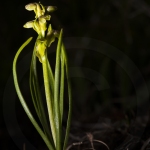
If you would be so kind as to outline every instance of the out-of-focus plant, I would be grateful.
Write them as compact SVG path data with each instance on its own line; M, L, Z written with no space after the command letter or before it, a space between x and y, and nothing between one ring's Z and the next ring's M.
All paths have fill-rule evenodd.
M30 89L32 98L36 113L39 119L41 124L39 125L32 114L20 90L20 89L17 77L16 66L18 58L21 52L29 43L32 39L32 37L27 40L19 49L16 54L13 63L13 74L15 87L20 101L27 115L34 126L50 150L65 150L67 144L70 126L71 118L71 90L68 71L68 62L65 47L62 41L62 36L63 32L62 28L60 32L53 29L51 25L46 22L49 21L51 16L48 14L56 10L56 6L44 6L40 3L31 3L27 5L26 4L25 8L30 11L35 11L35 20L27 22L24 26L26 28L32 28L39 34L35 42L34 50L33 51L30 69L30 77L29 81L30 85ZM66 128L65 137L62 133L62 124L64 108L64 83L65 75L67 79L69 107L68 114L68 118ZM41 63L43 70L43 75L45 91L46 102L47 106L47 110L44 109L43 101L40 90L38 77L36 63L37 58L38 56L38 59ZM53 73L47 54L48 46L49 48L56 38L58 39L57 47L56 49L56 53L55 72ZM48 113L49 119L46 118L46 113Z

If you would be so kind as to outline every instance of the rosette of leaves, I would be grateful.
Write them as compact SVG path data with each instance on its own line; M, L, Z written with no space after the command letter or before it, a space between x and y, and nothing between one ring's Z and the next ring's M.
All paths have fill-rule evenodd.
M20 90L18 81L17 77L16 66L18 57L25 46L27 46L32 39L30 38L20 47L15 56L13 64L13 74L15 87L20 101L27 115L34 126L50 150L65 150L67 144L69 132L71 117L71 90L69 78L68 67L68 62L65 47L62 41L63 30L59 31L53 30L51 24L46 23L51 19L50 13L56 10L56 6L44 6L40 3L31 3L27 5L26 4L25 8L30 11L35 11L35 19L26 23L24 26L26 28L33 28L37 32L38 36L35 42L34 50L33 51L30 69L30 79L29 79L31 95L36 112L41 124L38 124L31 112ZM64 81L65 75L67 79L68 91L68 97L69 103L68 118L66 126L66 130L65 135L62 135L62 123L64 107ZM43 105L43 101L40 90L36 64L37 64L37 57L42 65L43 73L44 84L47 109L45 110ZM48 47L54 42L57 37L58 41L56 51L56 55L55 72L52 71L50 63L48 59L47 54ZM48 113L49 119L46 118L46 113Z

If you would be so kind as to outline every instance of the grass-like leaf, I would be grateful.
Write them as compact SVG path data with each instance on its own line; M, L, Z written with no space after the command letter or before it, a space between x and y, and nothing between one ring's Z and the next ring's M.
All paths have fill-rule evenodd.
M61 30L59 35L57 47L56 56L55 72L55 79L54 94L54 106L55 114L54 112L55 117L56 133L56 148L57 150L61 150L61 132L62 128L61 125L60 110L60 104L59 106L60 101L59 98L60 98L59 94L60 94L59 90L60 92L59 86L60 88L60 65L61 53L62 37L62 33L63 31Z
M60 103L59 101L60 105L59 103L60 107L60 113L61 127L62 125L63 114L64 108L64 83L65 69L65 63L64 54L61 48L61 67L60 72L61 70L61 73L60 77L61 75L60 80Z
M48 63L47 56L47 51L45 51L46 54L42 57L42 61L43 75L44 81L45 93L47 106L49 118L50 124L52 135L54 141L55 147L56 145L56 129L54 117L54 106L53 99L54 94L53 94L51 89L53 89L52 85L53 83L53 78L51 73L53 73L49 71L51 70L50 68L50 64Z
M66 148L69 136L70 127L71 123L72 109L72 98L71 85L69 77L68 65L68 61L66 52L64 44L62 44L62 45L61 49L62 47L62 52L64 57L65 65L65 69L67 81L68 87L68 93L69 107L68 113L67 124L65 138L63 148L63 150L66 150Z
M40 121L45 132L45 133L51 142L52 143L54 144L53 141L51 134L50 129L46 116L46 114L43 102L39 85L37 72L36 65L36 58L37 60L35 53L35 49L33 52L31 64L30 71L30 89L32 97L33 102L35 109Z
M18 58L21 52L24 48L25 46L29 44L29 43L32 39L32 37L30 38L20 47L15 56L13 63L13 72L14 82L17 94L21 103L21 104L30 120L40 135L50 150L55 150L52 144L42 130L34 118L27 105L21 92L19 86L17 77L16 66Z

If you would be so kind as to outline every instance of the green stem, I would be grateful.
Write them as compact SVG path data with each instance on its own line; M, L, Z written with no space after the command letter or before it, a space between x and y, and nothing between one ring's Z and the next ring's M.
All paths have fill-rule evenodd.
M45 92L47 105L49 118L50 124L51 129L54 142L54 143L56 147L56 131L55 126L54 119L53 115L54 117L52 103L52 99L51 95L52 96L50 92L50 86L49 82L50 84L49 79L48 69L47 58L45 54L42 58L43 75L44 80Z

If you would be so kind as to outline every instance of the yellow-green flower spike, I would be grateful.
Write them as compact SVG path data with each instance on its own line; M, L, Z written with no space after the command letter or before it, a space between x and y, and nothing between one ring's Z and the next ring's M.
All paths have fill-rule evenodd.
M50 20L51 16L47 13L55 11L58 8L54 6L44 6L40 3L31 3L27 5L26 4L25 8L30 11L34 11L36 16L35 15L35 20L27 22L24 26L26 28L32 28L38 33L39 37L37 41L36 48L36 55L39 59L40 62L42 62L42 58L45 54L45 52L46 48L50 46L53 41L54 43L56 36L57 38L56 32L52 28L50 24L47 30L47 20ZM45 35L46 29L47 31L47 35Z

